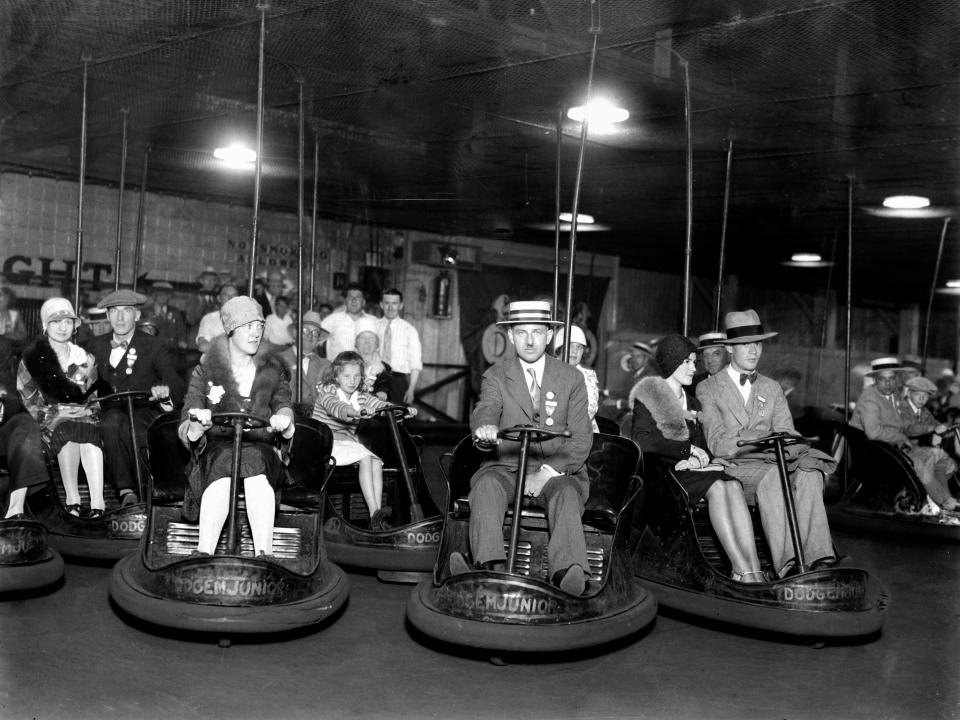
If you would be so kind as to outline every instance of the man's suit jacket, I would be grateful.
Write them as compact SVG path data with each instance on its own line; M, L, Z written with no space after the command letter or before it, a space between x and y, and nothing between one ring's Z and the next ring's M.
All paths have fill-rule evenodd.
M533 425L553 430L570 430L571 438L556 438L530 444L527 467L537 467L541 464L547 464L558 472L587 482L586 461L592 447L593 434L588 411L588 398L583 376L575 367L547 355L545 361L540 396L540 407L535 409L529 393L528 377L524 374L519 359L515 356L487 369L482 378L480 398L471 416L471 431L482 425L495 425L502 429L518 425ZM520 442L502 441L485 465L499 465L515 468L519 461Z
M900 396L898 391L894 392L892 396L883 396L874 384L865 388L856 402L854 411L851 417L850 425L863 431L869 439L893 444L899 446L906 445L909 441L904 431L900 411Z
M709 450L716 456L727 458L744 451L736 445L737 441L757 439L775 432L796 433L787 402L779 383L768 377L759 374L752 386L746 406L737 384L725 369L702 381L697 387L696 395L702 406L702 419Z
M114 335L110 332L94 338L89 342L88 349L96 359L100 380L108 385L110 389L104 388L98 394L131 390L149 391L154 385L168 385L173 403L178 406L181 402L185 391L185 384L174 368L165 344L160 338L135 330L125 354L115 368L110 366L111 341Z

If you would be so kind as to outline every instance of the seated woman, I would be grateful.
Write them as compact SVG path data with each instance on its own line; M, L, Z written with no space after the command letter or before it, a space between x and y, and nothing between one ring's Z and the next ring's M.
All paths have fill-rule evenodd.
M24 405L39 425L44 442L57 459L66 498L66 509L71 515L80 516L82 509L78 486L80 466L82 462L90 496L90 519L102 518L105 508L103 485L104 475L102 441L99 426L99 407L86 402L98 377L96 362L92 355L71 341L75 331L80 322L69 300L62 298L50 298L41 305L40 315L44 335L25 350L18 370L17 387Z
M355 348L363 360L365 369L364 380L362 389L374 395L381 400L387 400L390 388L392 369L382 358L380 352L380 341L375 322L365 318L355 322Z
M237 296L223 304L220 313L226 335L213 339L210 348L192 374L179 429L180 440L194 451L199 464L200 495L198 554L213 554L229 511L229 493L233 454L234 427L212 427L212 414L241 411L270 419L267 428L245 430L240 462L247 513L256 556L271 556L276 503L275 489L282 478L281 465L284 459L275 442L274 433L279 433L288 447L295 430L288 370L267 343L261 349L264 321L260 305L250 297ZM195 501L195 490L188 488L185 508Z
M368 508L371 529L377 531L389 529L388 519L392 513L390 506L382 506L383 461L357 440L357 424L364 410L369 414L390 404L365 390L362 386L365 375L365 364L360 354L352 351L345 351L336 356L323 381L318 387L312 416L330 427L333 435L332 454L338 467L358 463L360 489Z
M588 398L588 412L594 433L600 432L595 418L599 407L599 387L597 374L593 369L580 365L587 347L587 341L584 331L578 326L572 324L568 362L576 367L584 377ZM564 329L562 328L557 331L554 341L554 355L561 360L564 340Z
M662 377L646 377L637 386L637 398L633 410L632 437L644 452L656 453L675 462L676 477L687 492L691 505L706 496L711 523L731 563L733 580L749 583L764 582L754 540L753 526L740 482L724 473L721 466L710 461L698 415L699 405L695 397L687 391L696 369L696 347L687 338L680 335L670 335L661 340L656 351L656 358Z

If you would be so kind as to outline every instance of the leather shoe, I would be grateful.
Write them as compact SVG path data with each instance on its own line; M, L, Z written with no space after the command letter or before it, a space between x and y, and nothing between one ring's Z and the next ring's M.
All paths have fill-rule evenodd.
M565 570L554 573L552 580L554 585L558 586L562 591L568 594L579 597L583 594L586 587L586 579L584 571L580 565L574 564Z
M104 514L104 509L91 509L88 518L94 520L101 519Z
M450 575L458 575L470 572L473 570L462 553L455 551L451 553L449 560Z
M128 507L136 504L140 501L137 495L134 491L128 491L121 494L121 498L120 503L121 507Z
M810 566L810 570L821 570L828 569L838 562L837 558L831 557L827 557L821 558L813 562Z
M506 564L504 560L491 560L480 563L480 569L489 572L505 572Z

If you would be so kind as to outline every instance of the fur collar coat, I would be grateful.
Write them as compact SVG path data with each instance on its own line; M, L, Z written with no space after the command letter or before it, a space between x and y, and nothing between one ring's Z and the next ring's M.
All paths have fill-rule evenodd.
M62 369L56 353L46 337L41 337L23 353L23 363L36 387L49 402L79 404L86 402L96 378L96 367L92 357L78 346L70 344L70 363L66 372Z
M687 423L694 423L698 421L698 416L695 410L685 409L675 396L670 386L665 379L654 377L647 377L640 381L637 388L636 399L646 407L653 419L656 426L667 440L685 441L690 439L690 429ZM687 398L687 407L691 408L693 399L688 393Z

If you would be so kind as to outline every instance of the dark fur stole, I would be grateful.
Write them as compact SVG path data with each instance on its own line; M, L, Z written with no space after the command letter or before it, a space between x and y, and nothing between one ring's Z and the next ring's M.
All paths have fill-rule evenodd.
M658 377L648 377L639 382L637 389L637 399L647 408L654 420L657 427L666 439L676 441L687 441L691 437L687 422L696 420L696 414L683 409L666 380Z
M23 362L43 396L52 402L63 403L81 404L85 402L89 394L93 391L93 386L85 392L82 387L72 381L61 368L59 361L55 352L46 337L41 337L23 353Z
M251 404L247 411L262 417L268 417L274 413L271 402L276 392L283 382L289 382L289 372L285 364L277 355L276 348L268 343L264 342L253 359L256 370L250 394ZM231 369L227 337L221 336L215 339L202 361L202 365L208 390L213 386L223 387L224 393L216 409L221 412L239 411L244 408L244 403ZM290 393L286 393L288 402Z

